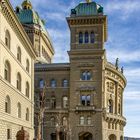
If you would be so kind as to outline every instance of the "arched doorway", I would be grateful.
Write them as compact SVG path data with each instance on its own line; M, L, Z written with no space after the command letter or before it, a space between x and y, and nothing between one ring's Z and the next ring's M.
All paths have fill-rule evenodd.
M51 133L51 140L56 140L56 133Z
M112 134L109 136L109 140L116 140L116 136L113 134Z
M79 135L79 140L92 140L92 134L88 132L81 132Z

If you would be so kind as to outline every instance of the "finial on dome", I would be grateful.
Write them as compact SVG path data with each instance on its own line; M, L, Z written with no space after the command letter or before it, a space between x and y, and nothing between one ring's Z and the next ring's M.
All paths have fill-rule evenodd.
M92 2L92 0L86 0L87 4L88 3Z
M32 5L30 1L31 0L24 0L22 4L22 8L25 9L32 9Z

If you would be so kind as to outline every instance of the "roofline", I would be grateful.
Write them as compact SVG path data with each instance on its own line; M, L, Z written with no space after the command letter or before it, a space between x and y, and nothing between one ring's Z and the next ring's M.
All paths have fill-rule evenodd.
M10 0L5 0L5 4L6 2L9 9L10 7L10 10L14 19L16 20L14 21L18 23L16 24L20 27L17 27L21 29L19 30L18 30L22 35L22 37L28 46L29 47L25 47L30 50L31 54L34 58L35 59L37 57L35 51L32 46L33 46L33 45L30 40L22 25L14 11L14 10L10 2L8 1Z

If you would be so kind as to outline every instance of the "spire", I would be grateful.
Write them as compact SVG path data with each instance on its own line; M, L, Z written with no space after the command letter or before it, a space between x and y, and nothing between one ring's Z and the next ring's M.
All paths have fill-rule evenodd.
M92 2L92 0L86 0L87 4L88 3Z

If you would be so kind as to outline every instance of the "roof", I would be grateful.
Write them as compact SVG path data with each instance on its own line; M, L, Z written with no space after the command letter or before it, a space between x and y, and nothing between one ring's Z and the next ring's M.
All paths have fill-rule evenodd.
M85 16L96 15L103 14L103 7L95 2L91 1L92 2L83 2L81 3L73 9L71 9L71 15L74 16L72 15L79 16Z
M62 69L60 70L68 69L66 70L70 69L70 63L56 63L46 64L48 63L44 64L39 63L35 64L35 71L40 71L44 70L43 71L52 69L50 70L57 70L60 69L58 70Z

